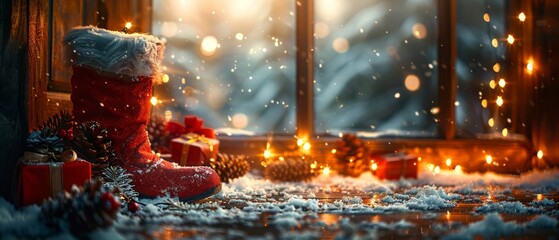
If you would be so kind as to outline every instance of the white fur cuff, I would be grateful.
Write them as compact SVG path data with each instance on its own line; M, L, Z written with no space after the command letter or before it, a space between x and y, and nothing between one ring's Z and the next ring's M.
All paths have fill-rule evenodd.
M163 58L164 43L159 39L150 35L136 33L130 34L88 26L86 27L77 27L68 32L64 38L64 42L67 46L71 64L79 66L84 65L112 73L126 75L135 77L140 76L155 76L159 74L160 70L160 64Z

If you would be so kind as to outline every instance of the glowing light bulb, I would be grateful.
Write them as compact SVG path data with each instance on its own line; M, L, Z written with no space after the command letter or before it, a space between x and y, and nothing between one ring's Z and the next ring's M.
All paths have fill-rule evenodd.
M452 164L452 160L449 158L447 158L446 161L446 165L449 166Z
M125 27L129 29L130 28L132 27L132 23L131 22L127 22L125 25Z
M532 74L531 73L533 72L534 68L534 61L533 59L529 59L526 66L528 73Z
M156 97L154 96L152 96L151 100L150 98L150 102L154 107L156 105L158 101Z
M493 159L491 155L487 155L486 154L485 159L487 163L487 164L491 164L493 161Z
M309 151L311 148L311 144L309 142L305 142L303 145L303 150L305 151Z
M538 159L542 159L544 154L543 153L542 149L541 151L540 149L537 153L537 157Z
M440 167L438 166L437 165L434 169L434 173L437 174L441 173L440 172Z
M335 154L337 151L337 149L332 149L331 152L333 154Z
M502 106L504 102L503 98L500 96L498 96L496 102L496 103L498 106Z
M162 74L161 79L163 83L168 83L169 81L169 75L167 74Z
M483 99L481 102L481 104L483 108L487 108L487 106L488 104L486 99Z
M266 149L265 150L263 154L264 158L268 159L269 158L273 155L272 154L270 150L270 143L267 143Z
M491 42L493 47L496 48L498 47L498 40L495 38L491 40L493 41Z
M371 168L374 172L375 171L379 168L378 167L377 163L372 163Z
M493 89L495 88L497 84L496 84L495 80L491 80L489 83L490 88Z
M515 41L515 39L510 33L507 38L507 42L510 44L513 44Z
M498 83L501 88L504 88L506 84L506 82L502 77L499 81L499 83Z
M500 72L500 65L501 64L497 63L493 65L493 71L497 73Z
M297 146L300 147L304 144L305 141L301 138L300 137L297 141Z
M462 172L462 167L459 165L458 165L453 169L457 172Z
M490 15L488 13L484 13L483 18L485 22L490 22Z
M518 19L522 22L524 22L526 19L526 15L522 12L518 15Z
M330 168L331 167L324 167L322 173L325 175L329 175L331 171Z
M433 164L429 164L428 167L429 171L434 171L435 166Z
M508 129L506 128L504 128L501 133L502 133L503 136L506 137L508 136Z
M491 119L488 119L488 125L491 127L493 127L495 122L494 123L494 119L493 118L489 118Z

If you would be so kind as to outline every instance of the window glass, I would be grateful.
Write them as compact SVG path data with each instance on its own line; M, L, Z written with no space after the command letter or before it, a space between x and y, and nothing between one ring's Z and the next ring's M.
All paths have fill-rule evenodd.
M505 34L505 0L457 0L457 59L456 70L458 81L458 87L456 103L456 122L457 136L466 138L479 137L493 133L502 134L502 130L507 126L507 116L504 110L506 106L497 106L502 99L504 104L507 99L503 99L506 88L505 63L506 51L508 43ZM503 81L499 82L502 77Z
M191 114L204 118L205 125L232 133L246 133L255 134L272 132L279 133L293 133L295 128L295 24L294 1L274 0L241 0L231 1L209 0L154 0L153 30L154 34L166 40L163 83L155 86L155 95L157 99L154 110L168 118L179 119L184 115Z
M437 101L437 49L436 2L431 0L358 0L349 2L342 0L315 0L315 90L316 128L318 133L335 134L342 132L357 132L366 136L405 136L410 137L437 136L436 118L439 111Z

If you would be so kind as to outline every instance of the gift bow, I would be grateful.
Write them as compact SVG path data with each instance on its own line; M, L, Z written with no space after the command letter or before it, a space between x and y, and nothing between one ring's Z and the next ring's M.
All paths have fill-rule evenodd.
M52 162L66 162L76 160L77 156L76 152L72 150L67 150L62 153L63 154L58 155L51 151L50 151L43 149L39 149L36 151L25 151L23 160L27 162L43 163Z
M188 133L183 135L184 138L188 139L187 142L187 143L192 144L190 143L201 142L207 144L209 147L209 149L213 156L213 146L209 138L205 137L205 136L194 133Z
M204 120L195 116L184 116L184 125L178 122L172 121L168 122L166 128L168 132L172 135L177 136L188 133L193 133L197 134L202 135L209 138L215 138L215 133L213 129L209 128L204 128L203 126Z

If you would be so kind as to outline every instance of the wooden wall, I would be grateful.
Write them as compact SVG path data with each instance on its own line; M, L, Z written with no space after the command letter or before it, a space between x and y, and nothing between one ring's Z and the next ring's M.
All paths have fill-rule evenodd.
M26 99L26 80L28 76L27 58L28 54L28 24L29 22L27 13L28 3L26 0L15 0L13 1L0 1L0 197L9 198L12 185L12 178L14 166L16 161L22 153L23 149L23 141L26 137L27 129L26 109L25 105Z

